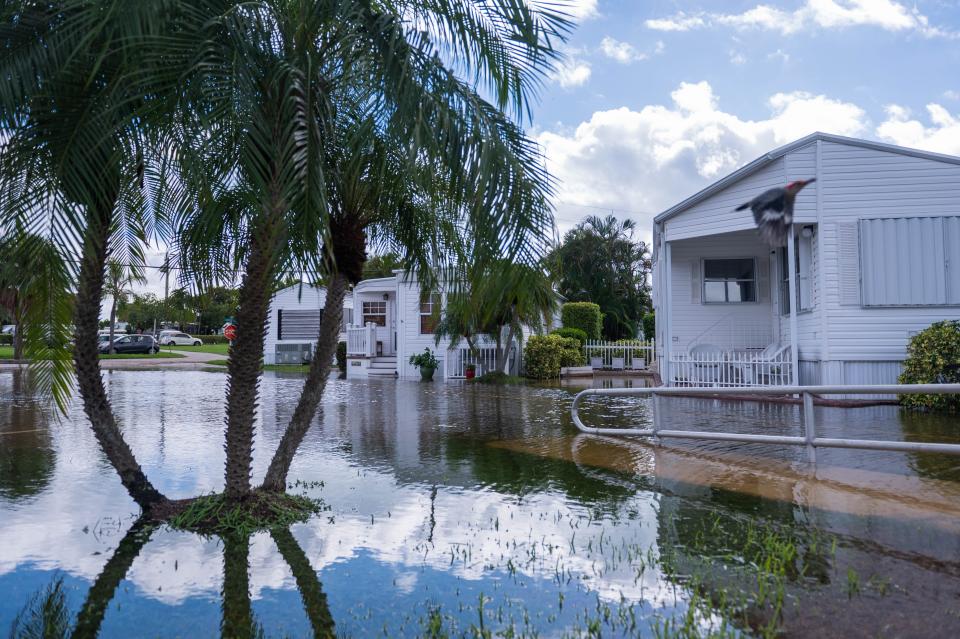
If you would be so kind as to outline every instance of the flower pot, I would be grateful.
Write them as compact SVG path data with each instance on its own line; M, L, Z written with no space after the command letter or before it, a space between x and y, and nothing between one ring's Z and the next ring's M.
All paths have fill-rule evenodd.
M623 370L625 367L625 357L612 357L612 363L611 368L618 370Z
M433 367L420 366L421 381L432 381L434 373L436 369Z
M465 378L469 380L470 379L474 379L476 375L476 372L475 368L466 368L465 371Z

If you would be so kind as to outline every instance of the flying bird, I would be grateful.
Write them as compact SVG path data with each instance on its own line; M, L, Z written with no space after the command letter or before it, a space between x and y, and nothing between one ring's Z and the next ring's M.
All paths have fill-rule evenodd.
M808 180L799 180L791 182L784 187L778 187L767 190L755 198L737 207L736 211L751 209L761 237L770 247L778 247L783 246L787 243L788 231L793 222L794 203L797 195L805 186L815 181L815 177Z

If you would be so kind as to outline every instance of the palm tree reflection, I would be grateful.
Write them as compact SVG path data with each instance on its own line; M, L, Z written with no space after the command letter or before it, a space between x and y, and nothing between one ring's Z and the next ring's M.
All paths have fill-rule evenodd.
M57 578L30 598L15 619L9 633L10 639L57 639L69 637L81 639L98 637L107 608L133 563L157 528L157 524L141 519L133 524L90 588L72 626L61 576ZM233 639L263 638L268 635L251 610L249 563L250 535L222 535L224 550L224 569L221 630L222 637ZM281 555L293 574L315 637L334 637L334 621L319 579L302 548L288 529L276 529L270 533Z

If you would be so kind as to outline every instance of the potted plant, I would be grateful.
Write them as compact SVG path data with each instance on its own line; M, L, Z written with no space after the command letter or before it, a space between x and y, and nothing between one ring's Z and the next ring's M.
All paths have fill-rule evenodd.
M469 363L465 365L465 378L469 380L475 378L476 374L476 363Z
M420 370L422 381L432 381L434 372L438 366L438 360L429 348L425 348L423 353L416 355L412 355L409 360L409 363Z

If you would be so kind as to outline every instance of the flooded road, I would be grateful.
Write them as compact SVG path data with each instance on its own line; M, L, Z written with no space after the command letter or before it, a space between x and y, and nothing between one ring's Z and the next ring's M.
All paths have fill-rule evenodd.
M960 459L929 455L833 450L822 452L815 472L803 463L803 450L673 441L655 449L642 442L581 435L571 424L568 410L577 388L343 380L330 383L319 418L291 468L292 490L322 499L328 510L304 524L243 539L206 538L165 528L142 529L135 508L99 451L77 401L66 419L46 416L24 392L16 372L3 371L0 382L0 633L29 624L38 601L61 611L66 635L111 637L295 636L636 636L759 635L804 636L960 636ZM186 497L222 489L224 374L206 371L108 371L104 377L127 439L153 483L170 497ZM677 398L664 401L666 427L797 434L802 431L799 407ZM958 441L958 421L884 407L858 409L817 408L823 435ZM266 373L254 462L255 479L262 475L296 402L303 376ZM584 406L586 423L640 427L651 417L648 401L617 397ZM601 381L610 386L642 381Z

